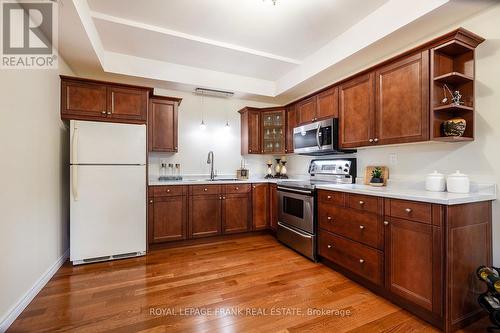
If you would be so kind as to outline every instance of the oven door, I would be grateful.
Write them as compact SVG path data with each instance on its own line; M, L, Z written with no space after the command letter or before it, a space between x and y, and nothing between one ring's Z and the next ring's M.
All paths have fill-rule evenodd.
M294 152L302 154L327 152L335 150L336 148L334 137L338 133L335 133L334 119L329 119L322 121L316 122L294 128L293 133Z
M314 198L311 191L285 188L278 186L278 198L279 202L278 217L278 221L284 224L314 235Z

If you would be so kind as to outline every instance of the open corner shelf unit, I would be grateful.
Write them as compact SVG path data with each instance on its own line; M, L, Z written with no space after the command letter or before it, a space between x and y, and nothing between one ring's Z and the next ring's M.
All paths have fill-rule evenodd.
M467 39L461 38L455 38L442 44L436 46L431 49L431 124L430 139L435 141L450 142L474 141L474 86L475 70L474 66L475 56L475 47L484 40L480 38L471 38L467 35ZM454 118L462 118L466 120L466 130L462 137L448 137L444 135L442 128L443 122ZM448 87L451 92L459 91L462 96L460 105L451 104L452 97L446 86ZM443 103L445 97L448 99Z

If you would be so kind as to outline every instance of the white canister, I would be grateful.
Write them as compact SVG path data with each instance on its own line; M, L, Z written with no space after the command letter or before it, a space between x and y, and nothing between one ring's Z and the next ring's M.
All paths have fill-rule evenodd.
M425 181L425 186L426 190L430 191L441 192L445 191L446 183L445 177L444 174L439 173L436 170L432 173L427 175Z
M460 173L459 169L456 172L447 176L447 191L451 193L469 193L470 189L470 181L468 176L464 174Z

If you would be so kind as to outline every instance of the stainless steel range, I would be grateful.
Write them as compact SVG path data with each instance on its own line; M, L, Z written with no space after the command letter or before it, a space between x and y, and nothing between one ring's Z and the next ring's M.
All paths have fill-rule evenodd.
M277 183L279 205L277 234L278 240L312 260L316 260L316 238L317 233L316 202L316 184L349 184L355 182L356 174L356 158L337 158L335 159L317 159L310 162L309 169L310 179L306 181L285 181Z

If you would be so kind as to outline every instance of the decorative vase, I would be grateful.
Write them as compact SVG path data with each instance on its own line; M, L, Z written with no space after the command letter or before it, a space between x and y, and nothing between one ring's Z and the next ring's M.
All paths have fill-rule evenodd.
M453 136L458 137L462 136L465 132L466 126L466 120L462 118L453 118L443 122L442 126L443 128L443 132L445 136Z
M384 179L382 178L378 178L372 177L370 181L370 185L375 186L384 186Z

